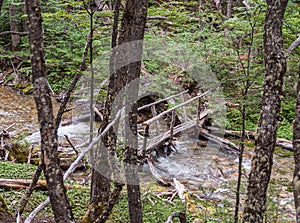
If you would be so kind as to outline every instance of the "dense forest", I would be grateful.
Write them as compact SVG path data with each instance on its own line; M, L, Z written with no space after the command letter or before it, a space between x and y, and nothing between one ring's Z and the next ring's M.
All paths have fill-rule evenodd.
M296 0L198 0L166 1L156 0L68 0L64 1L14 0L0 0L0 95L0 132L0 222L79 222L83 223L96 222L183 222L300 222L300 2Z

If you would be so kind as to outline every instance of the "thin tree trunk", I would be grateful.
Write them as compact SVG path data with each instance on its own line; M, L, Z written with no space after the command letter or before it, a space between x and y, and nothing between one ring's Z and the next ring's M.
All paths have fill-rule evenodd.
M138 105L137 105L139 86L139 82L142 54L142 44L138 43L134 43L135 47L131 48L131 54L138 55L140 60L137 62L131 63L128 67L127 87L129 86L126 92L125 113L125 141L126 145L124 162L131 164L125 167L126 177L127 191L129 211L130 221L132 223L143 223L142 204L140 194L140 189L138 172L137 167L137 152L138 148L137 125ZM125 11L123 15L122 22L124 24L128 24L128 33L129 41L143 40L147 16L148 0L127 0ZM131 14L133 18L129 18ZM124 36L125 39L128 38Z
M237 184L236 195L235 212L234 219L234 223L238 223L239 217L240 196L240 191L242 176L242 167L244 148L245 134L245 130L246 112L246 106L247 105L243 104L241 109L242 121L241 140L239 155L238 174ZM244 95L244 99L246 98Z
M296 214L297 223L299 223L300 221L300 63L299 65L299 76L297 88L297 100L296 105L295 118L293 126L293 137L294 157L295 162L294 177L293 181L294 191L293 189L294 195L294 200L295 204Z
M121 2L121 0L116 0L114 7L114 20L112 32L112 42L111 44L112 48L116 47L117 43L118 29L118 24L119 14Z
M4 0L0 0L0 13L1 13Z
M232 16L232 0L227 0L227 6L226 15L226 19L230 19Z
M43 170L45 175L52 208L56 222L63 223L75 222L71 208L66 194L66 190L63 183L62 172L59 165L57 146L57 135L55 121L53 113L52 102L50 96L50 89L46 78L45 59L44 61L42 20L40 4L39 0L26 0L26 8L28 15L29 21L28 25L31 57L32 71L32 76L34 88L34 97L38 113L38 118L40 126L41 140L41 159Z
M264 32L264 58L266 70L265 75L264 90L262 98L262 104L260 118L257 132L259 133L255 143L255 151L252 160L252 165L248 183L248 189L246 202L243 215L243 222L249 222L258 223L263 222L263 219L266 208L266 198L268 185L270 178L273 161L273 156L276 138L277 129L282 93L283 78L286 72L286 60L283 52L282 23L284 16L284 14L288 0L267 0L268 7L266 13Z
M137 75L136 69L138 69L138 73L139 75L140 66L124 66L117 70L116 67L118 67L117 63L122 63L122 59L126 58L126 57L129 52L117 52L113 51L110 61L110 74L107 98L105 103L104 120L101 129L105 127L109 121L113 107L113 105L119 107L121 102L116 102L116 96L125 85L127 80L128 69L130 69L134 72L133 75ZM144 30L141 34L140 32L140 21L142 19L136 16L140 16L139 12L141 4L145 4L146 0L140 1L136 1L128 0L123 15L118 41L118 45L120 45L135 40L139 40L143 39ZM91 204L105 207L111 196L109 189L110 181L96 171L94 171L92 181L92 191ZM104 138L103 142L110 154L115 155L116 153L115 149L116 143L116 129L111 129ZM141 222L142 217L141 210L141 206L139 190L136 186L133 189L130 185L127 190L137 192L134 201L139 201L135 203L139 211L135 213L137 216L131 217L138 220L134 222ZM116 2L115 9L114 23L112 41L112 46L116 46L116 39L118 15L118 8L120 3ZM106 156L105 152L101 152L104 159L101 158L101 162L105 162L108 167L109 163L105 156ZM147 7L142 10L143 13L147 12ZM98 195L102 193L102 196L98 196L98 198L94 195ZM145 25L145 21L143 21L143 28ZM146 20L146 16L142 18ZM134 173L135 176L138 173Z
M16 5L11 4L9 7L10 26L10 31L17 32L15 33L19 32L18 26L17 13L17 9ZM18 48L17 47L20 42L20 38L19 34L11 34L12 48L13 52L14 51Z
M226 16L226 18L227 20L231 18L232 16L232 0L227 0ZM229 33L228 28L225 28L225 38L228 39L228 37Z
M113 102L115 106L119 106L120 103L115 101L116 96L124 86L126 82L126 75L122 72L122 68L118 71L115 70L115 63L119 62L116 59L115 51L113 51L110 60L110 75L109 80L108 91L105 103L104 115L102 124L99 130L100 132L105 129L109 122L111 117L111 112L113 108ZM92 175L91 190L90 205L91 207L95 206L100 207L98 212L96 208L89 210L87 215L91 219L96 219L101 213L100 209L106 206L109 201L110 197L110 184L109 173L105 176L94 169ZM101 165L108 167L110 166L108 159L108 152L112 155L116 155L115 149L117 137L116 135L117 129L111 128L107 134L103 138L103 143L106 149L105 150L101 149L101 154L97 153L98 160L101 160ZM115 5L114 20L112 40L112 47L115 47L116 43L118 22L119 14L119 6ZM120 40L118 44L123 44ZM106 213L107 216L111 213ZM115 199L116 201L119 199Z
M22 18L23 33L24 32L28 32L27 22L27 18ZM24 15L26 14L26 11L25 0L21 0L22 4L21 9Z

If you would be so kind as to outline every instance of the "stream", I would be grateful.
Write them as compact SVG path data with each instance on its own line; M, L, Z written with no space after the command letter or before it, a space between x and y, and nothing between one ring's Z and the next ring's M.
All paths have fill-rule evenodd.
M215 147L211 146L201 146L198 140L181 139L174 142L176 150L166 157L158 157L156 165L160 174L166 179L171 180L175 178L183 184L188 190L195 191L202 198L216 199L222 206L222 200L226 199L234 203L236 182L238 169L238 158L237 154L233 154L226 151L222 151ZM14 123L16 124L9 130L12 135L23 135L29 143L37 143L40 139L35 104L32 95L23 95L10 87L0 86L0 128L5 129ZM276 154L274 157L274 165L272 178L284 183L275 187L276 191L273 200L278 202L278 211L287 219L292 221L295 215L293 201L293 195L289 188L293 173L293 161L292 157L282 157ZM61 126L58 131L59 138L63 140L66 134L70 139L78 144L85 141L89 130L89 126L88 122L82 121L76 121L69 125ZM246 175L249 174L251 163L251 157L252 149L248 147L243 160L243 171ZM59 104L53 99L54 110L57 111ZM64 141L60 146L67 145ZM244 192L242 199L246 196Z

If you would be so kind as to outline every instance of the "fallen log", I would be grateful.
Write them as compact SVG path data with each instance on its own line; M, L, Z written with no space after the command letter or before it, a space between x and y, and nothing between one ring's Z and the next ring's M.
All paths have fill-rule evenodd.
M217 136L212 134L208 132L208 130L203 129L199 129L199 134L208 140L213 141L211 142L217 143L220 147L221 148L231 151L233 151L235 153L239 151L239 147L235 145L235 144L228 140Z
M18 179L4 179L0 178L0 188L13 189L26 189L30 184L32 180ZM38 180L37 185L36 183L35 189L40 190L46 191L47 190L46 181L44 180Z
M25 189L29 186L32 181L33 180L23 179L6 179L0 178L0 188L9 189ZM38 180L36 185L34 189L37 190L47 191L47 187L46 180ZM76 188L89 188L79 185L64 184L67 189Z
M279 146L287 150L292 151L293 151L293 146L292 141L282 138L278 138L277 137L275 146ZM241 136L241 131L235 130L224 130L225 136L240 138ZM246 138L253 140L255 140L256 134L254 131L246 131ZM212 127L208 127L209 130L214 130L218 131L220 129Z
M292 142L286 139L282 138L277 138L276 143L275 145L277 146L281 146L281 147L290 151L293 151L293 146Z

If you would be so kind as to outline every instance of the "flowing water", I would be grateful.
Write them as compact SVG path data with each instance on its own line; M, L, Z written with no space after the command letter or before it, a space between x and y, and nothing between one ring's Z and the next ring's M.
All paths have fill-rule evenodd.
M37 114L36 112L34 100L31 95L25 95L18 93L20 92L9 87L4 86L0 86L0 128L5 129L11 125L15 123L15 125L9 131L15 131L19 133L32 132L38 130Z
M234 200L234 188L227 186L230 184L235 185L237 176L238 164L237 154L228 153L227 151L222 151L214 146L207 145L203 147L203 143L199 144L199 140L180 139L174 143L176 151L165 157L159 157L155 164L161 176L171 181L175 178L182 183L189 189L194 190L198 190L202 188L201 192L202 196L218 200L229 199ZM28 136L27 141L34 143L39 142L39 137L37 115L34 100L31 95L24 95L9 87L0 86L0 129L5 129L14 123L14 126L9 129L10 133L20 134ZM87 137L89 130L88 122L79 119L74 117L75 122L69 125L59 127L58 134L61 138L67 135L74 140L84 141ZM274 170L272 176L277 179L292 179L292 158L275 156L274 165ZM288 192L288 186L281 186L277 198L281 208L287 211L289 216L294 216L292 192ZM245 153L243 165L244 173L248 175L250 168L250 155ZM59 104L53 99L54 110L57 111ZM284 171L284 175L279 173Z

